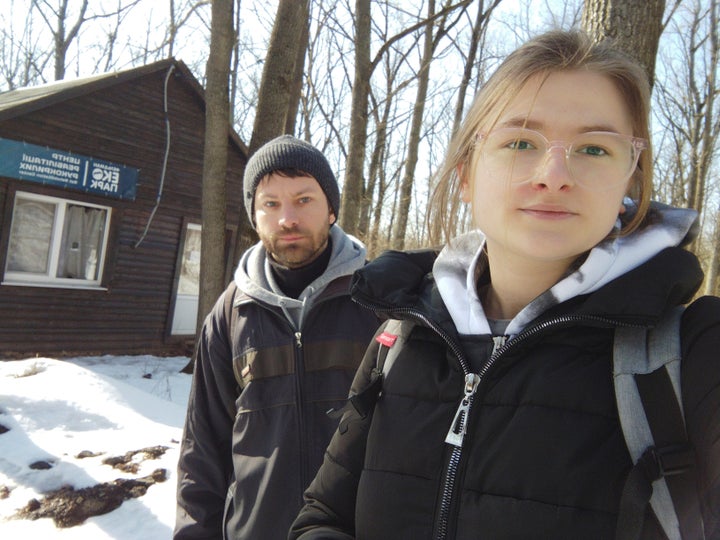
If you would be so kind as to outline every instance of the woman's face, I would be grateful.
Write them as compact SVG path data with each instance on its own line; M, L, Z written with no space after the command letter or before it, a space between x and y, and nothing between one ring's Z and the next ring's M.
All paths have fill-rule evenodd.
M463 200L472 203L472 212L475 225L485 234L491 259L503 258L513 263L530 264L545 262L566 269L578 255L592 248L607 236L623 209L622 200L628 188L629 178L595 190L577 182L578 171L570 172L562 145L585 133L601 131L633 136L631 118L620 92L605 75L579 70L552 73L544 81L539 75L530 79L507 107L490 133L506 127L525 127L540 133L549 141L553 141L548 152L542 156L532 174L522 181L510 181L510 167L506 174L499 173L499 167L491 168L483 157L473 160L462 194ZM579 157L595 159L600 149L581 149ZM526 142L518 142L518 153L532 147ZM476 151L483 152L482 139ZM565 141L556 146L554 141Z

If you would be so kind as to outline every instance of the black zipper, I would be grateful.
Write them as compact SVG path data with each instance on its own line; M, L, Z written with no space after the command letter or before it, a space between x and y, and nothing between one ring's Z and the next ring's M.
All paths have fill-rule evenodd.
M304 363L302 335L302 330L296 328L292 321L288 320L285 314L277 311L274 307L257 301L249 297L248 300L241 301L234 305L234 308L245 302L258 304L266 307L268 311L282 320L287 324L293 335L295 352L295 365L296 371L295 382L297 398L296 402L298 418L298 433L300 460L301 493L311 480L308 465L309 446L307 440L304 422ZM319 305L330 300L347 295L347 293L333 293L326 295L321 294L305 316L305 318Z
M300 469L301 491L308 485L310 480L308 470L308 453L306 431L304 427L304 386L303 382L304 376L304 363L302 337L302 331L295 331L294 336L295 340L296 382L298 425L299 448L300 456Z
M388 305L380 306L354 297L355 301L362 306L376 311L382 311L391 316L404 314L434 330L454 353L465 376L463 393L463 397L454 416L445 442L453 446L445 471L445 478L436 525L435 540L446 540L448 533L449 519L456 488L457 475L461 461L464 437L476 390L488 372L497 362L499 358L525 341L551 327L564 326L577 323L590 323L598 327L630 327L643 325L622 322L605 317L569 315L552 318L524 330L513 339L500 344L496 343L492 353L476 375L471 373L468 362L461 348L452 337L423 313L413 308L394 308Z

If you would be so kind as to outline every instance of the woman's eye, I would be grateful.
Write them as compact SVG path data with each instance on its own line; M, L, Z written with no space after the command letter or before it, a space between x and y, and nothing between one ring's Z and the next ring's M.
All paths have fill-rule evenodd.
M514 150L526 150L536 148L530 141L524 140L513 140L508 143L507 147Z
M586 147L578 148L578 152L592 156L604 156L610 154L605 149L599 146L584 146Z

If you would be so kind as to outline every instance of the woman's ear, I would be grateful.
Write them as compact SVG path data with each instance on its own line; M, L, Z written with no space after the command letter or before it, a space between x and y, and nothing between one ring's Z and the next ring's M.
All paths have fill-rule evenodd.
M467 180L463 173L464 169L464 163L462 163L457 165L456 169L456 173L460 182L460 194L461 200L465 203L471 203L471 190Z

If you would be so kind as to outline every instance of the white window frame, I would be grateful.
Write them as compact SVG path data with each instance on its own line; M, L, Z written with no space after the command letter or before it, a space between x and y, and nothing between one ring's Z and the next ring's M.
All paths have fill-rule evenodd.
M189 231L195 231L201 233L202 227L200 223L187 222L185 228L185 232L183 244L181 245L180 260L178 271L179 274L175 290L175 299L170 334L174 336L183 335L194 335L196 331L196 327L198 314L199 292L199 282L197 293L189 294L182 294L180 290L182 272L184 268L185 255L188 244Z
M16 285L64 288L80 288L103 289L100 285L102 281L107 249L112 208L87 202L44 195L29 192L17 191L15 195L15 202L13 206L13 221L15 217L15 210L18 199L33 200L44 203L54 204L56 209L50 241L47 269L45 273L40 273L13 271L7 269L10 258L9 253L11 242L12 226L11 222L8 240L3 285ZM69 278L57 277L65 218L68 205L74 205L105 210L106 214L103 229L100 253L97 257L97 275L95 279Z

